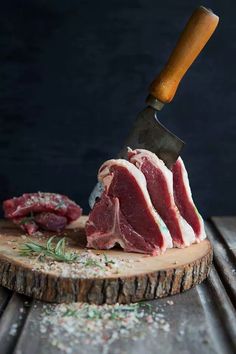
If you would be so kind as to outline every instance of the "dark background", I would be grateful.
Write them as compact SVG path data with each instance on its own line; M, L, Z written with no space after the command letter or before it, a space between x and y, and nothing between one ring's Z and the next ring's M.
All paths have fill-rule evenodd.
M0 22L0 195L2 200L25 192L42 191L65 193L79 203L88 212L87 198L96 180L96 173L100 164L117 153L136 115L143 107L149 84L164 64L174 45L178 35L194 8L202 3L191 0L178 1L136 0L80 1L21 1L17 0L7 5L1 1ZM236 172L236 119L235 115L236 87L235 59L236 43L235 39L236 29L235 13L236 3L232 1L206 1L202 4L213 9L220 17L220 24L214 36L185 77L173 102L161 111L161 122L187 142L183 156L189 175L195 201L203 215L235 214L236 194L235 182Z

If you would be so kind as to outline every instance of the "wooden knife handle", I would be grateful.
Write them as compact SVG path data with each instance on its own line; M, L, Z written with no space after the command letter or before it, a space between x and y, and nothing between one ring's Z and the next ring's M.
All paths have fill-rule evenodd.
M212 11L201 6L193 12L193 13L180 36L176 45L169 58L167 63L161 72L150 85L149 93L161 102L166 103L170 102L174 96L181 80L184 75L210 38L214 31L219 21L219 17L212 12Z

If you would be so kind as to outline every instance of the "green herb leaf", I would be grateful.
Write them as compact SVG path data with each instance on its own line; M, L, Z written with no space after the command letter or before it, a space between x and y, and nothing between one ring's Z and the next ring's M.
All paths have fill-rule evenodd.
M62 315L62 317L77 317L78 313L79 312L75 309L73 309L67 308L66 310Z
M106 254L104 254L104 260L106 265L111 264L115 264L115 262L113 260L109 259L108 258Z
M84 266L89 267L98 267L103 269L102 265L96 260L91 258L89 258L85 261Z
M64 207L65 205L64 201L63 200L59 202L55 208L55 210L57 210Z
M36 255L40 256L41 261L45 257L47 257L60 262L68 262L68 263L77 261L79 259L79 255L76 254L71 252L66 252L65 249L65 238L60 239L55 246L53 243L54 238L55 240L55 236L53 236L47 241L46 246L43 245L38 243L32 242L27 242L23 244L20 250L20 254L23 256L31 256Z

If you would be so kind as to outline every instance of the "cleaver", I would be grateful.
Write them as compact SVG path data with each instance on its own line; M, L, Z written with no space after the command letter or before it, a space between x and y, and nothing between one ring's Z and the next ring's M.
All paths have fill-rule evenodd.
M183 141L167 129L159 120L159 113L165 104L171 102L175 94L181 80L188 69L206 44L216 28L220 18L210 10L202 6L194 11L183 30L166 64L160 73L151 84L149 88L149 94L146 100L146 108L139 113L133 127L117 157L120 158L126 158L127 152L127 147L134 149L141 148L152 151L163 161L169 169L177 160L184 145ZM89 204L91 208L103 192L103 186L99 181L89 196Z

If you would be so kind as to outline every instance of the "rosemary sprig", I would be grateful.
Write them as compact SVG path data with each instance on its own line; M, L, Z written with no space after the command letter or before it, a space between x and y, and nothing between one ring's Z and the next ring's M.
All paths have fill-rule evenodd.
M115 264L115 262L113 260L109 259L108 258L106 254L102 255L104 256L105 265L111 264Z
M89 258L84 262L84 266L87 267L98 267L102 269L104 269L104 267L99 263L100 262L96 260L91 258Z
M68 263L77 261L79 259L79 255L76 254L71 252L66 252L65 247L65 238L63 238L56 243L56 245L53 244L53 240L55 239L55 236L52 236L47 242L45 246L41 244L34 242L27 242L23 244L20 250L20 254L23 256L31 256L38 255L40 260L42 260L46 257L47 257L60 262L68 262Z
M99 309L91 307L89 305L81 309L77 309L70 306L66 308L65 312L62 315L62 317L68 317L85 318L89 320L95 320L95 321L103 318L104 314L103 308L102 307ZM107 314L107 320L122 320L127 317L130 313L138 314L139 305L138 303L136 304L123 306L121 307L113 307Z

